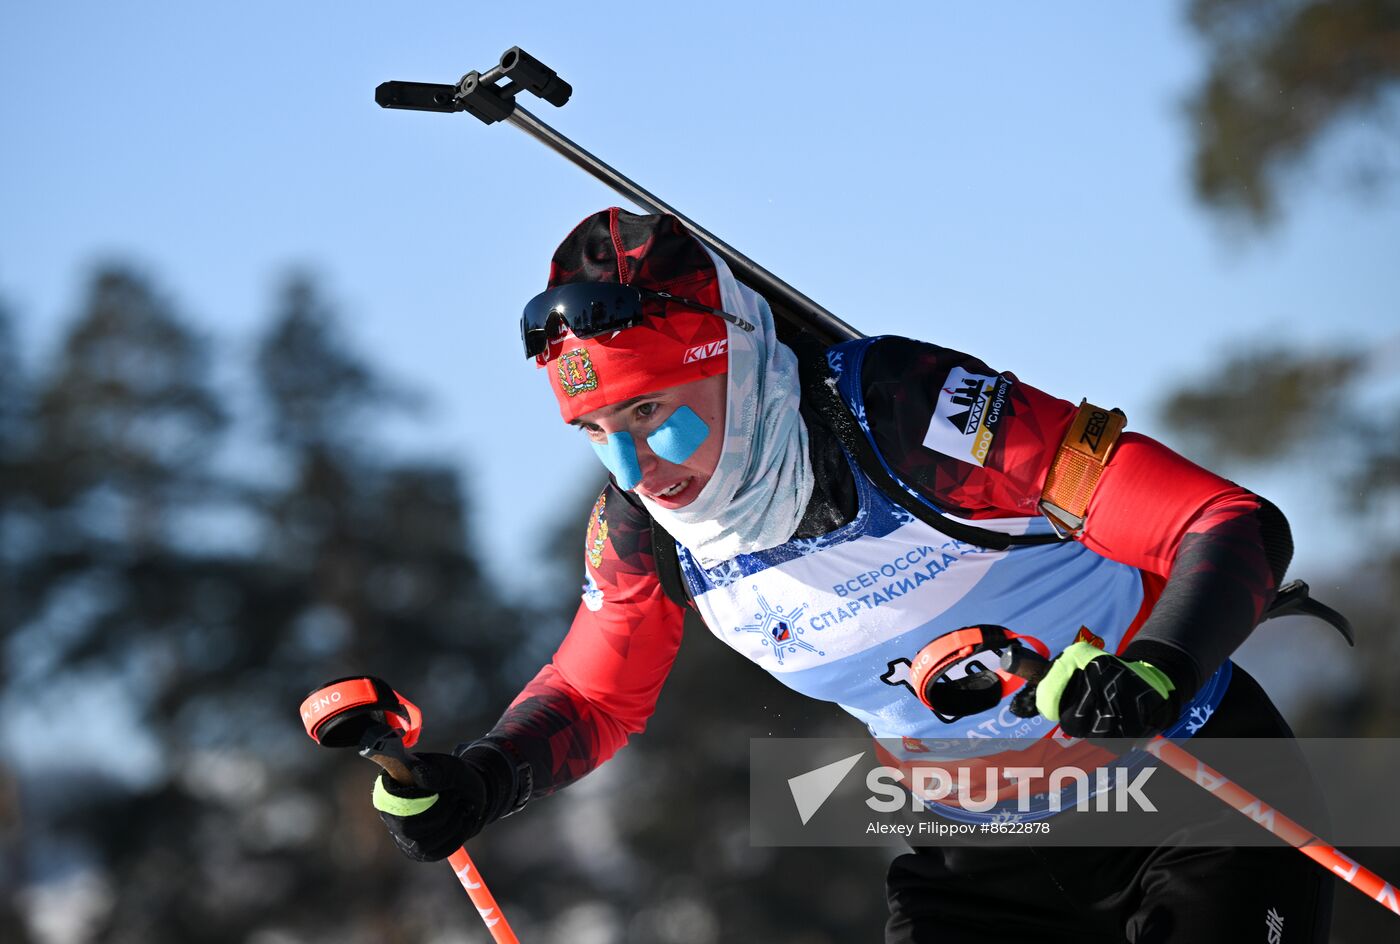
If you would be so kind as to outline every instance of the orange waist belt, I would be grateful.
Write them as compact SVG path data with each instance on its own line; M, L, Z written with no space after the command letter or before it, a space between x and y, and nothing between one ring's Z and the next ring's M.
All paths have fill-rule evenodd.
M1082 532L1087 509L1097 484L1126 424L1126 416L1119 409L1105 410L1083 400L1050 468L1039 504L1041 512L1061 537L1076 536Z

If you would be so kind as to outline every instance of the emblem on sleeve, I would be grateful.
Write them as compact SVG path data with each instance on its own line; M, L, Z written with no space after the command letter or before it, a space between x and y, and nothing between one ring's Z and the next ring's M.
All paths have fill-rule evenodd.
M1004 377L973 374L960 367L955 367L950 372L936 400L935 411L921 444L927 448L962 461L984 466L1006 407L1011 382Z
M606 492L599 497L590 514L586 537L586 551L588 561L595 569L601 567L603 552L608 536L608 526L604 516L606 505Z

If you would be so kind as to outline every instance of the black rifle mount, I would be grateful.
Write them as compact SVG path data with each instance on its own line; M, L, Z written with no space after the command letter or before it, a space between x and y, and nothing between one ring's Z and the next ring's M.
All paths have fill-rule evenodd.
M484 73L470 71L455 85L397 81L384 82L376 88L375 100L381 107L448 113L465 111L487 124L505 121L531 135L647 213L672 215L728 264L735 277L768 300L779 323L780 335L787 341L806 331L828 345L862 336L854 328L686 216L553 129L516 103L516 95L525 90L558 107L568 102L573 88L552 70L517 46L505 51L497 65Z
M380 107L450 113L464 111L489 124L509 118L516 108L515 97L520 91L528 91L556 106L563 106L572 95L572 88L552 70L517 46L505 51L498 64L483 74L474 70L467 73L454 85L400 81L387 81L376 88L375 100ZM504 78L505 85L498 84Z

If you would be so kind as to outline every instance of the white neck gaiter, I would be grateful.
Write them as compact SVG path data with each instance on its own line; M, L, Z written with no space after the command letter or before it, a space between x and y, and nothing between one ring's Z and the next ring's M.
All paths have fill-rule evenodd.
M752 333L728 324L728 383L723 450L713 476L692 503L680 509L666 509L639 495L651 515L707 569L735 556L776 547L792 538L813 491L813 475L809 456L807 430L798 410L800 395L797 358L790 348L778 341L771 308L757 293L737 282L725 262L710 251L721 285L722 308L757 326Z

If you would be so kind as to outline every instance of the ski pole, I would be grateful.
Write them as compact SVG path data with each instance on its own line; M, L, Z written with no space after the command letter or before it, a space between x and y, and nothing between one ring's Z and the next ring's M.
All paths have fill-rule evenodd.
M320 746L334 748L356 747L361 755L375 762L397 783L412 786L414 782L409 766L415 758L407 751L417 740L423 722L420 710L379 678L368 676L357 676L333 680L313 690L302 703L300 711L307 734ZM447 860L481 917L496 944L520 944L466 850L463 846L450 855Z
M1159 735L1142 747L1180 774L1244 815L1395 914L1400 915L1400 900L1394 886L1249 792L1171 741ZM1051 664L1044 656L1019 644L1013 644L1001 655L1001 668L1035 685L1044 677Z
M384 82L376 88L375 98L380 107L448 113L465 111L487 124L505 120L544 144L649 214L671 214L729 265L736 278L763 296L778 316L800 330L809 330L829 345L863 336L853 327L644 188L558 132L516 103L515 96L525 90L560 108L572 95L572 87L552 70L516 46L504 52L498 64L485 72L469 71L456 85L397 81Z

